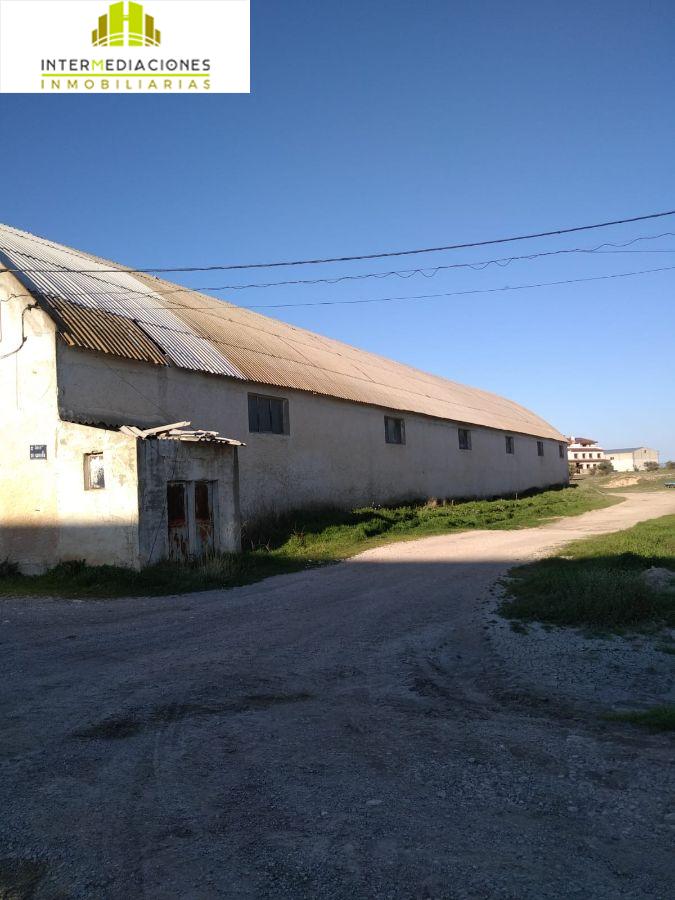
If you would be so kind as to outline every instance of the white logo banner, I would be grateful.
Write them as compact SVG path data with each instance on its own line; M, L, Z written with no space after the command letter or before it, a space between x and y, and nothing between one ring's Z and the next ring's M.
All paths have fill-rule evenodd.
M0 93L97 94L250 93L250 0L85 0L0 0Z

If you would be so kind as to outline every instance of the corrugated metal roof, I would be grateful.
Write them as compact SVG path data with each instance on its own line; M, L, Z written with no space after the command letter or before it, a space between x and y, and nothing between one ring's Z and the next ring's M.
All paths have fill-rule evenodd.
M166 357L160 349L133 320L100 309L84 307L52 296L48 297L42 295L43 306L49 311L56 322L64 339L69 345L160 365L167 365Z
M74 306L107 313L105 333L109 335L108 351L132 358L128 330L115 329L114 316L131 320L165 355L169 362L184 368L231 376L260 384L295 389L406 412L565 441L563 435L534 413L511 401L491 393L453 382L217 299L144 274L131 275L121 271L96 275L36 272L21 277L34 291L63 300ZM10 268L110 268L118 265L0 225L0 258L4 254ZM74 345L94 349L83 334L69 332Z
M73 344L88 349L100 350L129 358L157 362L150 353L139 357L137 347L130 337L129 320L146 334L146 348L151 340L156 346L153 354L166 363L165 356L177 366L194 370L237 377L242 376L209 340L197 334L167 308L166 304L150 287L131 275L122 271L111 273L103 271L112 266L89 255L5 226L0 226L0 258L8 268L31 269L28 273L16 275L27 289L53 306L56 300L71 304L69 335ZM95 346L91 346L93 319L98 312L102 313ZM84 268L101 269L101 273L74 273L60 270ZM93 311L89 317L83 311L78 318L77 309Z

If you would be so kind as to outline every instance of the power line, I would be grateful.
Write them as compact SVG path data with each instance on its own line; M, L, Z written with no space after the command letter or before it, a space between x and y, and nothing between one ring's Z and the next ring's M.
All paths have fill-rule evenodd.
M675 270L675 266L671 266L623 273L617 273L572 279L516 285L506 285L498 288L478 289L433 294L402 297L374 298L350 300L323 301L293 304L279 304L267 306L238 307L243 309L266 308L279 308L297 306L314 306L382 302L412 301L438 299L448 297L507 292L611 279L632 277ZM151 307L170 310L181 311L192 309L217 318L223 318L234 321L227 315L228 309L215 311L201 307L171 306ZM162 325L161 327L173 332L192 336L193 332ZM6 356L13 355L21 350L26 341L25 335L20 346ZM139 325L157 323L147 323L139 317L134 319ZM28 310L34 307L29 305L23 310L22 317ZM210 338L216 343L222 343L216 338ZM31 293L26 295L14 295L32 297ZM164 412L160 406L156 407Z
M20 351L26 343L28 339L25 333L25 316L28 311L37 308L37 303L25 306L22 310L21 315L21 342L14 350L0 355L0 360L6 359L19 353ZM21 295L13 295L6 299L10 300Z
M675 270L675 265L651 269L551 281L514 285L505 285L500 287L475 289L429 294L392 297L344 299L274 304L253 304L246 306L231 305L220 310L209 309L202 306L176 305L163 304L147 305L148 309L159 309L178 312L187 311L194 311L219 318L229 318L226 314L229 308L250 310L257 309L271 309L344 305L426 300L473 295L509 292L554 286L558 286L647 275ZM139 318L135 318L136 322L144 322Z
M357 261L405 256L472 248L555 236L655 219L675 215L675 210L666 211L608 221L565 228L559 228L528 234L407 250L388 251L376 253L284 261L225 265L160 267L97 269L29 269L11 268L7 270L13 273L59 272L87 274L117 273L124 272L129 274L210 271L226 271L283 267ZM30 238L35 241L41 241L36 238Z
M185 288L176 289L176 291L162 291L166 293L192 291L210 291L260 289L283 286L335 284L345 281L362 280L373 278L382 279L395 275L405 280L419 274L426 278L432 278L441 271L465 268L481 271L492 265L505 267L513 262L526 261L553 256L569 254L618 253L675 253L675 249L628 250L624 249L639 241L657 239L667 237L675 237L675 232L664 232L657 235L639 236L629 241L622 243L607 242L592 248L569 248L524 255L498 258L470 263L466 262L423 268L354 274L349 274L313 279L299 279L271 282ZM602 250L606 247L619 248L615 250Z
M504 268L512 263L569 254L636 253L674 253L675 248L664 248L645 250L633 250L625 249L640 241L655 240L668 237L675 237L675 232L662 232L654 235L641 235L624 242L605 242L593 247L576 247L516 256L497 258L472 262L465 262L435 266L431 268L419 268L355 274L348 274L316 279L301 279L240 285L177 287L160 291L163 297L172 294L213 291L254 289L294 285L335 284L344 281L361 280L372 278L381 279L391 276L397 276L405 280L418 274L426 278L432 278L441 271L466 268L481 272L493 264ZM80 294L87 296L138 296L147 297L147 291L130 288L119 288L118 284L108 279L95 276L92 271L89 276L116 289L111 291L69 291L71 297ZM70 271L64 267L56 270L39 270L66 274ZM23 252L22 255L41 261L41 257ZM112 272L123 272L123 270L100 270ZM9 248L0 247L6 253ZM609 250L603 248L615 248Z
M363 304L387 302L411 302L462 296L509 292L598 281L641 276L675 270L675 265L642 270L544 282L515 285L505 285L500 287L475 289L419 295L392 297L344 299L274 304L253 304L246 306L230 305L237 309L272 309ZM157 304L145 304L148 309L158 309L177 312L194 311L219 318L229 318L225 315L227 308L218 311L200 306ZM62 298L68 300L67 292L62 292ZM153 299L147 293L145 299ZM135 321L142 322L141 318L134 318ZM32 296L31 294L13 296Z
M432 294L397 297L368 298L348 300L334 300L264 305L254 304L242 308L249 309L269 309L312 306L325 306L423 300L460 296L506 292L553 286L565 285L611 279L632 277L675 270L675 266L628 272L536 283L480 289L473 289ZM202 309L198 307L186 307L175 306L166 308L174 310L187 309Z

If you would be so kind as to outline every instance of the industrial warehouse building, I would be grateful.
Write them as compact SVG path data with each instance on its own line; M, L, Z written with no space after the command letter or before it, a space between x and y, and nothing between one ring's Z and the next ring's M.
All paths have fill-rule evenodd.
M566 439L555 428L522 406L488 392L461 385L144 274L126 273L121 266L1 225L0 254L0 407L6 440L0 463L0 557L17 561L27 570L70 558L140 566L169 555L179 544L187 556L208 550L237 549L240 515L245 521L313 504L350 506L436 497L488 497L562 484L568 480Z
M653 464L658 465L659 461L659 454L657 450L651 448L641 447L635 447L631 448L623 448L607 450L606 455L611 462L615 471L623 472L630 471L639 471L644 469L647 464Z

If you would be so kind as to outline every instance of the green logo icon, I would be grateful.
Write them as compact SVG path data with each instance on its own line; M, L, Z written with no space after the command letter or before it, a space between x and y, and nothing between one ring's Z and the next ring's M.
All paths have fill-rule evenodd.
M155 27L154 17L145 13L142 4L134 2L115 2L110 5L107 13L98 18L98 28L92 32L92 46L100 47L104 46L117 47L127 46L131 47L154 46L160 46L161 34Z

